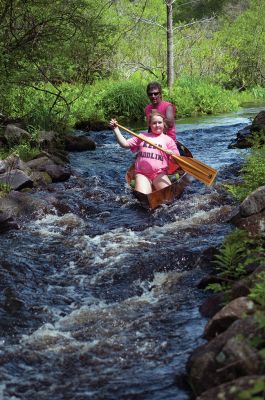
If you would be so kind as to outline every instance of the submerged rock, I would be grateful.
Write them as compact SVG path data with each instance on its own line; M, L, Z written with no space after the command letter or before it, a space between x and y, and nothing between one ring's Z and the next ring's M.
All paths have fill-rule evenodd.
M0 233L4 233L11 229L17 229L18 227L17 223L15 221L12 216L9 215L9 213L4 212L0 210Z

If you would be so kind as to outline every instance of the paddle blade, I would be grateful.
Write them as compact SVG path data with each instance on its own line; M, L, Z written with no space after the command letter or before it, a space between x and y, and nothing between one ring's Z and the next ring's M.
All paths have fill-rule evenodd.
M215 179L218 172L218 171L211 167L205 164L200 161L190 157L172 155L172 157L183 170L203 183L207 185L212 185Z

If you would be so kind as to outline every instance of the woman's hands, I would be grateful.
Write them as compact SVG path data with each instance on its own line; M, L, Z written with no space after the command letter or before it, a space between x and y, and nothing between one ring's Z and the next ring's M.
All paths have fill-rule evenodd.
M113 131L117 141L121 147L125 148L127 149L131 147L127 144L127 141L125 137L123 137L123 136L119 129L117 120L114 117L112 120L111 118L109 125L110 127Z
M117 128L117 121L114 117L112 120L111 118L109 125L111 129L113 129Z

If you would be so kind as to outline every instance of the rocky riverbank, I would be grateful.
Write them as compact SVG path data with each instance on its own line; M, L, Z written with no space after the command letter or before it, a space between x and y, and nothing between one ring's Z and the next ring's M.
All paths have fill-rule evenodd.
M242 279L228 282L231 286L229 290L213 294L201 307L201 314L210 319L204 330L204 337L208 343L195 350L191 356L187 365L188 378L197 400L211 400L215 398L229 400L240 399L239 393L247 390L259 393L264 395L265 385L265 360L260 351L265 346L265 329L257 317L260 313L264 315L264 308L252 301L248 296L252 288L260 282L261 275L265 275L265 262L254 262L250 259L249 264L245 266L246 273ZM259 205L263 211L256 213L254 219L260 222L256 226L255 234L262 238L265 243L265 220L264 216L265 202L265 186L254 193L242 203L240 210L241 220L252 218L255 214L243 217L247 208L246 204ZM210 284L227 281L220 275L208 275L199 284L199 288L204 289ZM250 228L250 232L253 236L253 224L243 224L244 229ZM264 258L264 253L259 255ZM241 397L250 399L253 397Z
M248 297L252 288L258 284L265 273L265 261L257 262L250 259L244 267L245 271L243 278L229 282L229 290L213 294L201 307L201 314L210 319L204 330L204 337L207 342L193 352L188 361L187 368L188 381L193 390L195 400L203 400L222 399L226 400L245 399L265 399L265 361L264 357L265 337L264 319L265 311L265 306L253 301ZM249 195L240 205L231 221L237 227L247 231L252 238L258 238L263 244L264 249L265 238L265 186L262 186ZM261 112L254 120L252 126L244 128L244 142L242 138L242 131L237 135L236 147L250 147L252 135L265 129L265 112ZM199 288L204 289L210 284L225 283L224 277L215 273L204 278L199 284ZM264 260L264 253L262 249L259 257Z
M38 149L37 154L27 161L23 160L16 151L12 152L8 157L0 161L0 232L2 233L9 229L17 228L24 218L32 218L41 212L48 212L56 206L57 201L55 197L50 194L48 190L46 194L40 198L38 196L38 191L48 189L50 183L67 181L71 175L71 169L68 157L68 152L91 150L95 150L96 146L93 140L85 135L74 136L68 135L63 138L55 132L40 131L37 138L33 140L31 134L21 127L21 122L15 122L9 123L1 125L0 140L2 150L9 151L17 146L28 145L35 149Z

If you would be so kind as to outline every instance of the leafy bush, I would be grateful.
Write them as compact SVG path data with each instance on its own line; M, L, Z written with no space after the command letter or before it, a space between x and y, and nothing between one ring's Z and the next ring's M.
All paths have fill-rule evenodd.
M135 78L127 81L117 81L109 79L99 80L89 85L63 83L55 89L51 84L43 84L38 86L38 90L31 88L25 88L15 87L7 89L0 101L0 108L3 114L12 117L23 117L28 127L32 126L46 130L54 130L58 132L64 132L81 120L104 121L108 120L112 117L140 120L144 120L144 107L149 103L146 94L146 81ZM222 87L212 83L209 79L183 75L176 81L171 94L166 86L163 87L163 98L175 104L177 108L177 117L225 112L237 109L240 103L260 98L265 98L265 89L258 87L240 93L223 89Z
M110 87L102 95L101 99L97 103L96 101L96 106L104 110L104 114L107 119L114 117L126 117L135 120L143 119L144 113L144 108L147 104L146 91L146 87L141 82L133 81L122 81L116 83Z
M239 101L235 92L226 90L206 79L202 79L198 77L183 76L178 79L173 88L171 95L168 93L167 89L164 91L167 97L177 106L178 114L182 116L187 115L210 114L236 110L239 105Z
M26 162L32 159L40 153L40 152L39 148L36 148L32 147L27 143L22 143L13 148L12 148L11 152L14 154L15 154L24 161Z
M236 185L225 185L226 189L236 198L241 201L248 196L248 195L259 187L264 185L265 167L265 146L260 147L256 147L252 148L251 154L246 158L246 162L243 167L241 171L243 183Z

